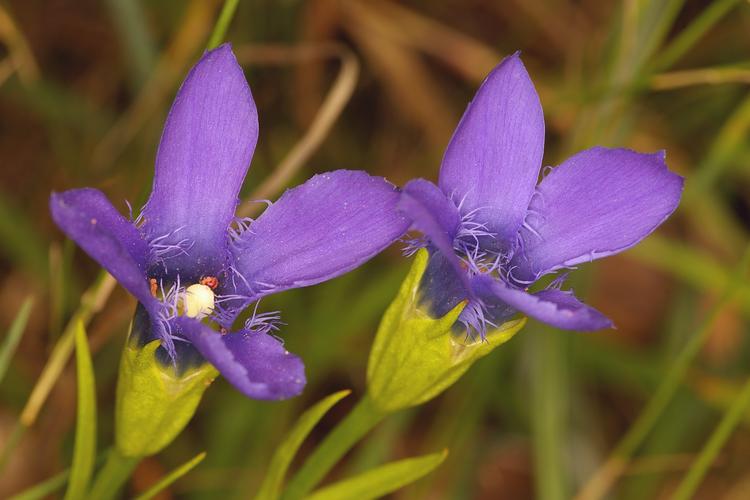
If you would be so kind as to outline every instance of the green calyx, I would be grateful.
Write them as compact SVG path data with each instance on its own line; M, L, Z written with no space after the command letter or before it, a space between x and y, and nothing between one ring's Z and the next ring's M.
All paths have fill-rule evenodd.
M428 252L423 249L417 253L413 264L398 294L385 313L381 321L369 359L367 375L369 394L375 405L385 413L421 404L435 397L454 383L470 368L472 364L515 335L525 324L526 318L506 322L498 328L487 332L486 339L473 341L457 337L451 330L466 304L462 303L441 318L432 318L419 305L419 286L429 259Z
M144 346L139 346L137 342L131 341L127 343L121 359L117 390L116 413L116 448L125 457L140 457L155 454L165 447L182 431L194 414L204 392L219 373L211 364L205 363L199 367L180 374L171 366L166 366L156 359L156 351L160 345L160 341L154 340Z

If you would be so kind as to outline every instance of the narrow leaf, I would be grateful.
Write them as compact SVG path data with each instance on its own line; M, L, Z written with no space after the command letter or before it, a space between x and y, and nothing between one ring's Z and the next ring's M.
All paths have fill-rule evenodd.
M136 500L147 500L152 498L168 487L178 479L186 474L200 463L205 458L206 454L205 452L201 452L193 458L175 469L145 492L137 497Z
M26 326L33 304L33 297L28 297L23 303L11 325L0 349L0 382L1 382L10 364L12 358L19 343Z
M65 470L24 490L8 499L9 500L39 500L49 497L58 490L63 488L66 484L70 475L70 468ZM103 456L98 456L96 460L97 464L101 463Z
M283 442L277 449L270 463L269 469L255 500L274 500L278 498L284 478L289 466L302 443L314 427L327 412L339 401L348 395L352 391L344 390L332 394L320 401L301 415Z
M64 486L69 476L69 470L64 471L55 475L50 478L31 487L16 495L12 496L9 500L40 500L48 497Z
M76 431L73 460L68 488L65 495L65 500L76 500L85 498L96 458L96 409L94 373L85 330L82 322L78 321L75 327L75 335L77 374L77 390L78 394Z
M448 451L441 452L397 461L384 465L318 490L309 495L305 500L365 500L377 498L395 491L419 479L435 469L447 458Z

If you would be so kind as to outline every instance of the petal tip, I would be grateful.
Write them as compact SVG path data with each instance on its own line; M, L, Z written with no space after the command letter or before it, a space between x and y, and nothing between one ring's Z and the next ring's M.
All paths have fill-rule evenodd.
M233 61L236 61L236 57L233 51L232 45L230 42L226 42L212 49L206 51L201 58L201 61L209 59L216 59L220 58Z

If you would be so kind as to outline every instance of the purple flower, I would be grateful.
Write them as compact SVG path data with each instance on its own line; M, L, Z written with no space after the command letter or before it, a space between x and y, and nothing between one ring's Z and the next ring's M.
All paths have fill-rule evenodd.
M300 393L306 382L302 360L286 351L282 343L270 333L278 328L278 314L253 314L241 329L227 333L242 310L268 294L319 283L350 271L374 256L402 235L408 224L394 209L399 197L397 189L385 180L359 171L340 170L315 176L302 185L285 192L277 202L269 205L257 220L235 218L238 194L252 157L258 134L257 112L250 89L228 44L206 53L188 75L176 97L168 117L158 149L153 190L140 216L133 223L122 216L99 190L84 188L51 195L51 213L57 225L140 301L135 321L145 332L143 341L161 339L164 359L176 363L203 357L214 365L239 391L255 399L283 399ZM209 321L218 324L222 333L208 326Z
M459 319L470 331L486 332L487 325L498 325L518 311L562 329L595 330L613 325L603 314L579 301L571 291L561 290L564 274L540 291L527 291L540 277L630 248L660 225L678 206L684 179L666 169L664 151L646 155L629 150L598 147L579 152L546 174L538 184L545 132L542 108L537 93L517 53L505 59L486 78L464 114L446 150L440 170L438 186L421 178L406 184L398 207L427 238L411 241L410 251L426 245L432 256L420 286L433 314L440 317L464 300L469 300Z

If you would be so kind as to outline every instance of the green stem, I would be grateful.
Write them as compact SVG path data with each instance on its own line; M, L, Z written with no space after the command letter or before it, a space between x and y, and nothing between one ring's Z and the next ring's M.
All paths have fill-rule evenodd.
M116 449L112 449L108 454L106 462L98 474L94 482L88 497L97 500L109 500L113 498L126 482L133 470L140 461L141 457L126 457L119 453Z
M686 500L692 498L697 488L711 465L715 460L718 454L750 406L750 379L748 379L739 395L734 401L712 434L697 458L693 463L690 469L683 479L673 497L674 500Z
M229 24L230 24L236 10L239 0L226 0L212 32L207 45L207 51L214 48L221 44L225 37Z
M565 339L559 332L545 327L528 337L534 356L531 377L532 428L534 451L536 497L545 500L561 500L569 497L564 454L564 439L568 413L566 396L569 392L566 374Z
M335 428L323 441L308 458L300 469L290 481L283 495L284 500L295 500L303 497L317 485L340 459L370 430L385 417L385 414L376 408L368 395L365 395L348 415Z

